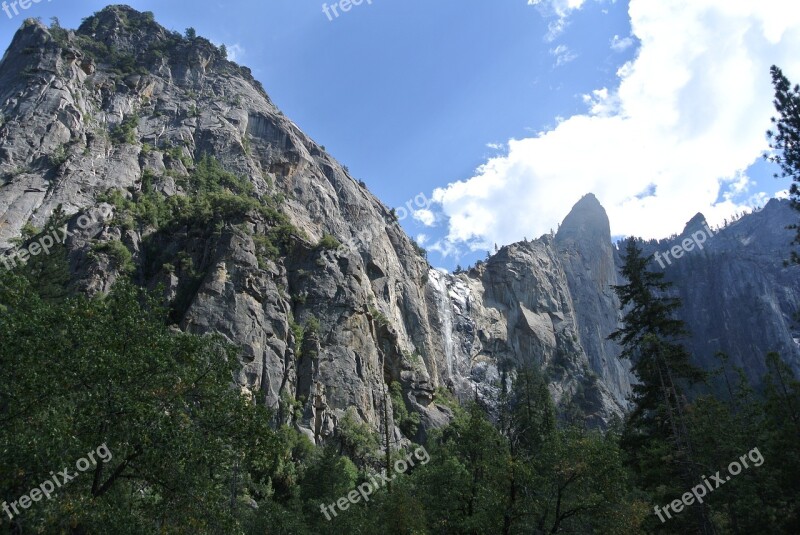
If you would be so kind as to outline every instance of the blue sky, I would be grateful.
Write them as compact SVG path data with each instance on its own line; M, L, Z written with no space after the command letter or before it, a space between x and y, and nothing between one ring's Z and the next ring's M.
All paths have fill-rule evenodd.
M566 0L371 0L329 19L319 0L171 1L130 0L129 6L152 11L163 26L181 31L190 26L212 41L226 44L239 63L250 67L279 107L389 206L401 206L421 193L438 202L402 222L407 231L429 249L431 263L451 269L483 257L487 248L539 235L555 227L581 195L593 190L610 213L613 233L657 237L680 231L684 223L700 210L714 223L785 188L765 165L752 165L766 145L763 134L771 111L768 65L778 62L791 77L800 81L800 62L789 53L800 49L800 8L766 0L757 3L735 0L658 1ZM64 27L73 27L106 3L93 1L43 0L10 19L0 11L0 40L5 48L24 17L59 18Z

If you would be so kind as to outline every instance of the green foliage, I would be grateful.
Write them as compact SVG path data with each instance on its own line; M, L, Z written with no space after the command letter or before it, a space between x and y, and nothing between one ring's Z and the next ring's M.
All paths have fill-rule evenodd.
M397 382L392 382L390 388L394 420L402 432L408 437L412 438L416 437L419 425L421 420L419 414L415 412L409 412L402 394L402 386Z
M29 284L12 274L0 275L0 337L4 342L0 347L0 494L11 501L23 495L64 466L70 466L105 443L112 456L107 463L100 461L59 489L56 497L35 504L11 522L11 532L103 532L106 526L124 527L124 533L241 533L236 512L229 504L248 495L258 497L272 475L279 481L280 472L272 467L266 475L259 467L289 466L280 443L289 443L270 429L264 409L249 404L230 384L237 353L218 338L171 333L164 322L165 311L130 285L119 284L106 299L71 298L55 303L43 303ZM58 362L58 373L49 373L48 363Z
M389 321L387 317L374 306L369 306L369 313L373 320L377 325L381 327L385 327L389 325Z
M21 229L21 236L23 243L40 234L43 231L37 227L36 227L29 222L26 222Z
M337 430L337 437L339 444L339 453L346 455L358 463L363 465L374 460L379 447L378 435L367 425L360 420L354 407L349 407L340 421Z
M781 172L775 174L775 178L788 178L792 180L789 191L793 206L800 210L800 142L800 84L792 86L789 80L777 66L773 65L770 70L775 94L773 103L779 116L770 118L775 128L767 131L771 152L764 155L766 159L778 165ZM800 244L800 225L791 225L796 231L794 245ZM796 251L791 251L791 261L795 264L800 264L800 257Z
M312 316L306 320L305 327L305 334L309 336L317 336L320 331L320 322L316 317Z
M68 34L67 30L61 27L58 17L51 17L51 24L49 28L49 32L51 36L56 43L63 48L67 47L69 45Z
M286 248L294 237L299 235L299 231L289 223L288 218L278 210L274 202L255 197L250 183L223 169L218 161L208 156L203 156L187 180L187 195L175 195L169 197L144 187L155 179L152 175L143 177L143 191L136 193L130 201L119 191L111 191L99 198L117 207L119 222L127 227L132 224L144 225L166 230L177 226L194 225L207 226L211 223L233 222L251 213L260 216L269 226L266 238L259 243L267 253L273 254L281 248Z
M143 268L145 278L161 271L166 264L174 266L181 282L173 303L172 319L180 321L205 277L208 265L195 266L190 257L176 258L173 253L165 254L163 244L172 233L203 235L208 239L218 234L225 225L235 225L250 217L258 218L267 231L253 237L260 266L265 267L266 257L276 260L290 249L293 240L301 234L278 208L273 199L255 197L250 183L224 170L218 162L211 157L203 156L186 180L187 195L166 196L154 188L156 177L147 171L142 176L142 190L127 198L120 190L112 190L98 197L98 201L110 203L116 207L114 221L120 228L128 230L136 229L145 234L144 243L146 264ZM123 250L118 248L112 251L125 272L132 271Z
M623 327L608 337L618 341L624 346L622 356L632 360L632 370L638 381L632 388L633 409L627 417L622 443L641 487L652 494L657 503L663 503L668 496L699 479L691 436L688 430L686 392L689 387L704 380L704 374L691 364L689 354L678 340L688 334L683 322L674 318L674 313L681 306L678 299L664 296L671 285L663 280L664 273L648 271L649 258L643 256L635 239L628 239L623 260L622 276L629 282L614 288L626 313L623 318ZM710 530L712 522L706 505L695 503L675 524L683 530Z
M299 400L295 399L293 395L288 391L281 392L279 407L279 422L285 422L287 419L287 415L289 418L289 422L298 421L302 419L303 403Z
M235 351L216 337L176 334L166 327L166 313L156 300L122 282L105 298L65 297L44 302L33 283L9 273L0 275L0 446L0 492L14 500L56 471L105 443L114 456L61 489L56 498L35 504L19 519L30 532L98 531L97 526L125 526L125 533L284 533L289 534L386 533L598 533L687 532L694 518L689 510L662 525L651 511L654 503L664 506L690 488L662 480L663 489L653 494L633 488L618 434L557 427L553 403L541 371L524 368L502 378L496 426L476 403L457 411L449 426L427 430L429 463L420 463L392 479L392 486L373 492L369 503L353 505L329 521L320 513L320 504L332 504L375 476L372 468L382 464L379 437L351 406L339 421L333 438L321 449L287 426L302 419L302 402L283 390L277 422L262 407L247 402L229 383L238 366ZM700 397L686 413L698 463L713 472L758 446L765 460L706 498L717 533L798 533L798 485L800 474L800 384L777 356L771 354L762 398L742 380L731 382L725 369L730 400ZM395 420L410 437L418 423L407 410L399 383L390 385ZM651 440L639 459L658 454L662 464L676 453L672 442ZM302 326L292 326L299 339L320 330L313 316ZM59 362L59 374L48 373L42 359ZM182 256L179 270L192 270L189 254ZM455 399L440 389L436 401ZM61 222L56 214L45 230Z
M426 260L427 260L428 256L427 250L420 246L415 240L411 240L412 246L417 254L419 255Z
M303 326L297 323L290 317L289 326L294 338L294 350L296 359L300 360L302 356L302 352L303 342L305 332Z
M172 160L181 162L187 169L191 168L193 165L193 160L185 154L182 148L178 146L172 146L168 144L165 148L165 155Z
M111 138L114 143L119 144L134 144L137 142L136 131L139 122L139 118L138 114L132 114L123 119L121 123L113 127L111 131Z
M65 163L68 157L68 153L66 145L60 145L48 157L48 161L51 166L56 169L60 167L64 163Z
M128 248L121 242L116 240L106 242L100 243L92 245L92 251L95 253L104 253L110 258L115 268L121 272L129 275L135 271L135 267L132 255Z
M434 401L455 411L461 410L461 406L458 400L454 394L444 386L438 386L434 392Z
M429 445L431 462L414 474L428 502L425 510L433 520L434 533L494 533L502 524L503 490L509 460L507 448L501 436L488 420L483 412L476 404L472 404L447 427L435 434Z
M47 302L60 300L66 297L68 292L69 275L70 275L66 248L61 241L63 234L60 230L67 221L61 205L58 205L42 231L30 225L23 226L22 233L26 238L22 241L31 243L44 235L56 236L55 242L49 253L30 257L28 261L24 266L20 265L14 270L15 274L25 278L37 291L42 300Z
M186 39L191 41L196 39L197 37L196 30L192 27L188 27L185 31L185 37Z
M796 199L799 194L798 185L800 181L800 146L796 143L800 136L800 85L792 85L781 69L774 65L770 69L775 95L774 103L778 116L771 119L775 129L767 132L770 143L770 148L775 152L764 156L770 161L779 165L781 174L775 177L791 178L793 182L790 192Z
M335 250L339 248L341 244L332 234L325 233L319 241L316 248L323 250Z
M290 317L289 324L290 329L294 337L295 342L294 346L296 359L300 360L305 354L303 349L304 341L310 337L314 337L318 336L320 329L320 322L316 317L310 316L303 325L296 323L293 318ZM317 355L308 355L312 357Z

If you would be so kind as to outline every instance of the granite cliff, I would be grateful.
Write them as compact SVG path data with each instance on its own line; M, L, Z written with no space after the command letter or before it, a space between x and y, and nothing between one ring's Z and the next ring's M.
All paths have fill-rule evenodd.
M49 257L63 256L68 288L90 294L105 293L122 275L165 296L177 329L198 333L217 332L241 348L241 373L234 379L245 395L276 409L276 417L294 425L319 444L332 435L348 408L376 429L381 429L385 408L396 440L404 440L386 386L397 381L407 407L421 416L420 434L448 421L447 390L463 400L477 396L491 405L503 377L519 365L534 364L546 373L561 413L601 428L623 411L632 380L615 344L605 339L618 323L620 306L610 286L618 283L619 251L612 243L607 215L592 194L579 200L556 234L510 245L466 272L449 274L433 269L399 224L394 213L348 173L345 168L280 112L248 69L227 60L218 48L203 38L187 39L156 24L151 15L113 5L86 19L75 32L26 20L0 63L0 246L11 259L21 250L14 238L30 245L55 218L66 226L67 238ZM787 203L776 202L724 229L705 250L667 269L685 303L684 317L695 330L691 348L711 367L709 352L725 349L756 379L763 368L764 352L776 349L798 370L799 349L793 338L792 316L798 309L798 270L781 264L791 234L781 228L795 217Z

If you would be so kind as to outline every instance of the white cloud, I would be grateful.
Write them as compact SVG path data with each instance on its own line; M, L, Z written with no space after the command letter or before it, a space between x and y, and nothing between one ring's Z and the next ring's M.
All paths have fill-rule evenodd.
M620 103L617 93L610 93L606 87L601 89L593 90L591 94L586 94L582 96L584 104L586 104L591 115L607 117L619 113Z
M586 0L528 0L528 5L536 6L544 16L555 17L548 25L548 31L544 38L546 42L551 42L566 29L569 23L568 18L572 12L579 9L585 4Z
M457 259L461 257L459 248L453 243L447 240L437 240L436 242L426 247L429 251L433 251L439 253L444 258L453 257ZM482 249L487 249L484 246Z
M532 5L537 6L547 14L553 14L561 18L568 16L573 11L582 7L586 0L528 0L528 5Z
M241 61L245 54L245 48L237 43L233 43L235 44L227 45L228 53L228 58L232 61Z
M502 150L506 147L503 143L488 143L487 142L486 147L491 149L494 150Z
M615 34L611 41L611 49L617 52L621 52L631 47L635 43L634 39L630 36L622 38Z
M433 226L436 220L434 213L428 209L421 209L413 211L413 218L428 227Z
M233 61L240 62L245 55L246 49L238 43L230 44L222 43L212 40L213 44L218 47L222 44L225 44L227 51L227 59Z
M586 192L594 192L608 211L614 235L637 235L648 238L666 236L680 230L688 219L701 210L714 225L744 207L751 183L743 172L759 157L767 144L764 133L774 112L768 66L776 62L793 81L800 81L800 7L790 7L782 0L663 0L629 0L632 34L641 42L637 58L619 69L617 89L601 88L584 97L589 111L560 121L555 127L530 138L509 140L507 154L489 159L472 177L435 190L433 196L449 219L448 241L437 248L450 253L454 244L479 249L491 243L507 243L547 232L565 217L573 204ZM567 13L584 2L550 2Z
M572 51L569 47L563 44L561 44L550 50L550 54L556 57L556 66L560 66L570 62L577 58L577 54Z

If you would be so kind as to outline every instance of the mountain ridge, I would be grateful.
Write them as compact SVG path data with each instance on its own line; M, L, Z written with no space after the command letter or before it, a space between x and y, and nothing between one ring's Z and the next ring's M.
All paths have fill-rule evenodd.
M555 235L508 245L464 274L447 274L433 269L388 208L278 110L248 69L230 63L212 43L167 31L148 16L124 6L112 6L87 19L76 33L26 20L0 64L0 105L4 119L0 131L0 215L0 248L11 248L13 239L47 225L62 206L71 235L62 248L70 289L91 294L106 293L118 278L130 276L142 287L162 290L177 329L195 333L217 333L241 348L241 371L234 380L245 395L274 409L278 420L292 424L319 445L331 438L348 410L377 430L387 412L391 434L398 444L407 439L395 418L387 387L397 382L407 407L420 415L420 437L452 418L441 389L448 389L463 401L476 397L491 407L503 378L520 366L535 365L544 372L561 414L601 428L623 414L632 382L628 363L618 360L619 346L605 338L619 325L619 303L610 286L619 283L619 250L612 245L606 212L590 193L577 203ZM742 287L720 301L765 298L768 310L755 322L777 336L791 363L797 354L786 340L788 317L798 310L797 271L766 260L768 252L754 248L769 245L770 255L782 237L762 231L764 237L735 242L750 249L770 271L757 281L760 293L747 293L748 269L736 269ZM710 281L674 271L685 284L676 290L690 302L687 317L694 318L708 304ZM702 326L699 341L710 332L740 331L750 321L738 314L727 325ZM85 227L78 225L80 214L100 208L111 214ZM768 351L770 339L755 335L742 342L748 351ZM788 206L773 202L763 212L788 221ZM753 379L761 368L741 354L734 356ZM702 254L715 253L736 234L723 230L721 239ZM766 291L773 281L781 291Z

